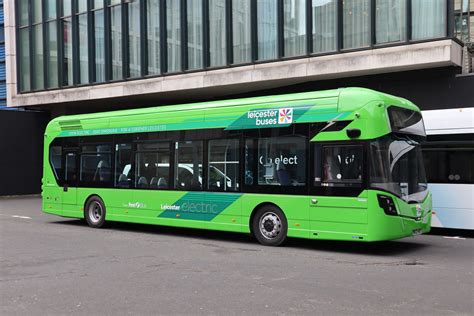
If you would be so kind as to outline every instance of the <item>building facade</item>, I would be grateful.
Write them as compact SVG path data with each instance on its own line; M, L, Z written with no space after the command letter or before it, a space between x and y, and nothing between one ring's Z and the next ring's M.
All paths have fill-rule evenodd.
M6 101L7 97L6 90L6 75L5 52L5 43L4 20L4 13L3 2L4 1L0 0L0 109L6 109Z
M472 63L466 48L474 35L472 14L474 1L432 0L121 0L16 0L6 2L7 67L11 70L7 79L9 106L47 110L54 115L105 110L221 98L306 83L428 69L451 69L453 73L469 72Z

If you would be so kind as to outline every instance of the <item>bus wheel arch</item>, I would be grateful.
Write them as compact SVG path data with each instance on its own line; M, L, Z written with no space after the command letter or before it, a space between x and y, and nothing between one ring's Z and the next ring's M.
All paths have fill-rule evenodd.
M103 200L100 196L96 194L91 194L93 195L88 196L85 202L84 207L84 219L90 227L95 228L99 228L104 227L105 223L106 212L106 208L105 204Z
M286 216L279 206L270 202L265 202L256 206L252 212L249 222L249 225L251 233L261 244L271 246L277 246L281 244L285 241L287 236L288 224Z

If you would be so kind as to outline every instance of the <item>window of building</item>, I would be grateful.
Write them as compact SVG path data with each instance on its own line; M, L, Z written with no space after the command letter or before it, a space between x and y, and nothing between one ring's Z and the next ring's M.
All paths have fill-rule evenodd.
M344 49L349 49L370 46L370 18L371 14L370 7L370 0L345 0L343 3L343 45Z
M232 0L232 21L233 59L233 63L237 64L242 63L246 63L251 61L251 12L250 14L251 5L250 0Z
M114 183L115 187L126 188L131 187L132 183L132 169L131 171L133 154L132 153L132 144L128 143L120 143L115 145L115 172Z
M19 16L19 26L25 26L29 24L29 0L19 0L17 1Z
M31 88L31 80L30 57L30 44L28 28L21 28L19 31L20 65L19 73L20 81L20 91L29 91Z
M363 146L359 145L349 146L345 145L341 146L324 146L322 154L323 167L322 174L322 185L327 186L345 186L362 185L363 156Z
M337 0L312 0L312 30L313 52L318 53L335 51L337 47Z
M188 52L188 69L196 69L203 68L203 31L202 0L187 0L187 32L188 40L187 44Z
M209 149L208 180L208 190L213 191L238 191L239 189L238 177L239 171L239 139L228 139L226 140L210 140L208 144Z
M284 50L285 56L297 56L306 54L306 0L284 0L283 4L284 34Z
M442 37L446 35L446 17L447 7L446 0L412 0L412 40L418 40L432 38Z
M262 138L258 140L258 185L301 186L306 185L306 153L307 139L303 136L284 136L278 137Z
M403 41L406 39L406 0L376 0L376 5L376 44L383 43Z
M79 83L84 84L89 82L89 61L88 28L87 2L83 1L79 1L78 6L78 15L77 13L78 28L79 62Z
M73 49L72 26L71 7L71 2L66 0L62 2L61 26L62 28L62 85L64 86L73 85Z
M112 76L112 80L117 80L123 78L123 72L122 39L122 9L120 3L116 1L112 1L112 6L110 7L111 35L111 50Z
M105 29L104 16L103 1L97 1L94 5L93 17L94 21L94 59L95 57L94 66L95 77L94 80L96 82L104 82L106 78L105 77Z
M43 36L42 23L33 26L33 40L34 44L33 49L34 47L33 60L34 73L33 88L35 90L40 90L44 89L44 66L43 43Z
M278 45L277 36L277 0L257 0L257 27L258 49L258 59L261 60L276 59L278 56L277 49Z
M148 61L148 74L152 75L156 74L160 74L160 0L147 0L147 39Z
M212 67L218 66L222 66L226 64L226 0L209 0L209 34L210 32L209 41L210 65Z
M161 189L165 189L169 188L170 162L170 144L167 142L161 142L157 143L145 143L137 145L136 164L136 188Z
M167 33L167 46L168 68L168 72L176 72L181 71L181 23L180 25L181 13L180 2L175 0L167 0L166 5L167 14L166 15Z
M56 15L56 2L51 0L46 2L46 6L47 18L50 19L45 25L46 27L46 45L47 73L47 88L54 88L58 87L59 82L58 77L58 37Z
M130 0L128 6L128 33L129 41L128 45L129 53L129 73L130 77L139 77L141 74L141 44L140 15L140 0Z
M107 185L111 179L111 146L109 145L97 144L95 145L86 145L82 146L82 151L80 157L80 181L85 184L100 185Z
M202 174L203 152L203 141L184 141L182 142L176 142L175 153L176 153L175 164L175 189L184 190L202 190Z

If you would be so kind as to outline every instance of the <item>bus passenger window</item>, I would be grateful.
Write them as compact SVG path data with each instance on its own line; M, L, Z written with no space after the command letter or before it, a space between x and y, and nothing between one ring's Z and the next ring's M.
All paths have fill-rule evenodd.
M137 145L136 166L136 177L135 179L137 188L160 189L164 189L168 188L169 179L170 149L170 144L166 142L159 142L155 143L143 143Z
M62 167L62 147L60 146L51 146L50 151L50 159L51 165L52 165L56 180L62 181L63 180Z
M324 146L323 153L323 171L322 178L323 185L330 186L350 186L355 183L359 184L362 183L362 170L363 146Z
M175 189L184 190L202 190L202 172L203 150L203 141L184 141L184 142L175 142L176 153L175 164Z
M131 164L132 164L132 144L116 144L115 147L115 178L114 176L115 182L115 187L125 188L129 188L131 184L132 180Z
M209 149L208 184L208 189L211 191L238 191L239 187L238 181L239 165L239 141L236 139L229 139L227 140L213 140L209 141Z
M305 136L293 136L262 138L258 140L258 185L300 186L306 186L306 152L307 140Z
M80 157L80 181L86 183L103 184L111 181L111 145L83 145Z

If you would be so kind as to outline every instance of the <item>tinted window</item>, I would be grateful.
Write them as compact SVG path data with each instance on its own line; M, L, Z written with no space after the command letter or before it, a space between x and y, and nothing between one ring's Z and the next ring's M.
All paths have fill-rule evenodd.
M230 139L228 140L213 140L209 141L208 189L212 191L237 191L239 187L238 181L239 165L239 141L236 139Z
M362 173L363 151L363 146L346 146L323 146L323 155L322 159L323 163L322 181L322 185L331 186L350 186L355 183L358 184L362 183Z
M116 144L115 151L115 181L114 185L117 187L121 187L125 188L130 186L132 182L132 174L131 170L132 160L132 144Z
M186 142L175 142L176 149L175 180L175 188L185 190L198 190L202 189L202 172L203 150L203 141L188 141Z
M258 185L264 185L295 186L304 186L306 183L306 137L300 136L287 136L281 137L260 138L258 142Z
M88 183L103 184L109 182L111 178L111 160L110 145L82 145L82 151L80 161L80 181Z
M62 147L60 146L51 146L50 149L50 162L53 168L54 173L57 180L62 180L62 152Z
M140 188L161 189L169 188L169 183L170 147L169 143L146 143L142 144L138 144L137 148L136 171L136 187Z
M388 108L388 112L391 128L393 132L398 132L402 133L418 135L422 136L426 136L425 132L424 125L421 113L411 110L403 108L393 106Z

